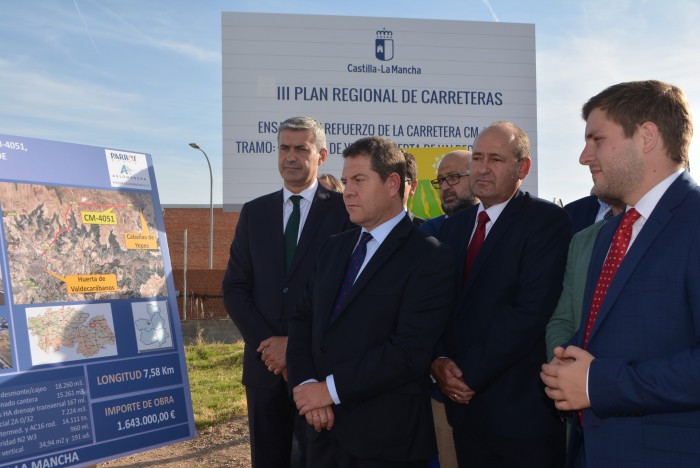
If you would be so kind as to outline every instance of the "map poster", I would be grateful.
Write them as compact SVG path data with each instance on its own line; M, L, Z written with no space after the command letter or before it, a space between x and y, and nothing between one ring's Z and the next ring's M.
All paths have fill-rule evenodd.
M162 215L150 156L144 153L50 141L0 134L0 467L85 466L195 437L195 429L180 325Z

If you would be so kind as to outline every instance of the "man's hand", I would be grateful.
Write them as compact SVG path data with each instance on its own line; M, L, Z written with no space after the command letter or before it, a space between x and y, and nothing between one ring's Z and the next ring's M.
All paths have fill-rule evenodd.
M323 429L332 430L334 423L334 414L332 407L328 406L323 408L318 409L307 412L305 416L308 424L314 427L315 431L319 432Z
M327 385L325 382L311 382L296 386L293 390L293 396L295 403L300 415L305 416L312 411L327 407L333 404L332 398L328 390Z
M561 347L554 348L554 357L549 364L543 364L540 376L546 386L545 391L548 397L554 400L556 408L563 411L579 410L591 407L586 391L586 385L589 367L594 357L586 351L575 346L569 346L565 349Z
M468 404L475 393L464 381L462 372L453 360L446 358L439 358L434 360L431 366L431 373L436 380L441 391L452 400L457 403L464 404Z
M286 381L286 351L288 338L285 336L273 336L262 341L258 347L257 352L261 353L261 359L264 363L270 372L272 372L276 375L282 374Z

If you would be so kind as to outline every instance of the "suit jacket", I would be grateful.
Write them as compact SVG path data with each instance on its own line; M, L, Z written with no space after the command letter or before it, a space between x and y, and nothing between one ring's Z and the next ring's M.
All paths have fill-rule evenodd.
M592 409L584 410L584 440L588 466L643 467L700 467L700 395L700 196L700 188L685 171L675 180L662 197L630 247L608 289L590 334L587 350L595 357L589 369L588 388ZM618 216L604 225L595 243L587 281L584 310L590 310L592 294L613 236L622 217ZM580 331L575 338L580 347L583 337Z
M426 220L423 218L416 216L409 210L407 213L411 221L414 225L415 227L419 228Z
M436 452L431 412L429 370L433 349L441 334L453 305L454 293L454 258L449 250L414 227L408 217L404 217L383 242L358 277L337 318L331 322L330 316L348 261L360 235L360 228L332 237L322 250L315 274L306 294L291 319L287 356L290 388L312 378L322 382L332 373L341 404L333 406L336 426L324 435L334 438L348 452L358 458L401 461L427 459ZM319 437L311 429L309 437Z
M553 358L553 349L569 342L581 325L581 321L584 293L593 246L595 240L604 222L602 220L575 234L570 243L563 283L563 289L556 308L546 327L547 363Z
M596 195L590 195L574 201L564 206L564 210L570 215L572 223L572 233L574 234L595 223L598 212L600 209L600 204Z
M443 215L430 219L426 220L420 227L421 231L422 231L429 235L440 239L443 226L447 215L443 214Z
M293 308L299 301L312 272L321 245L332 235L351 227L341 194L329 191L319 184L301 233L289 273L286 272L284 248L283 221L283 190L260 197L245 204L242 209L230 251L230 258L223 282L224 303L227 311L245 340L243 382L247 386L271 388L280 382L281 376L276 376L267 370L256 350L261 341L272 336L287 336L289 317Z
M551 401L546 396L538 374L545 359L545 327L560 295L571 228L567 214L557 206L519 191L508 203L490 230L459 293L456 310L446 328L443 348L436 353L452 358L462 370L465 382L476 392L468 406L446 401L448 419L452 425L470 425L479 431L485 429L497 435L514 438L548 437L563 431L564 427ZM455 281L461 281L463 262L478 210L476 205L447 218L441 240L452 247L460 264Z

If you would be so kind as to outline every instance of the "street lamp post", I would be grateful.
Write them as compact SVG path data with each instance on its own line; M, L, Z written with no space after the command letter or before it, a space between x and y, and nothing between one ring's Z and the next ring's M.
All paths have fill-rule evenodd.
M208 157L205 151L201 148L195 143L188 144L193 148L198 150L202 152L206 159L209 168L210 176L210 226L209 230L210 236L209 263L209 269L211 270L213 267L213 175L211 165Z

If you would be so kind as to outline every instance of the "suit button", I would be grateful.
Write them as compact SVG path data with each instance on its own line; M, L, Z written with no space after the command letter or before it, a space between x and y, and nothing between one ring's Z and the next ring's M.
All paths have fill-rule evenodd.
M288 292L288 287L284 287L282 290L282 293L285 294Z

